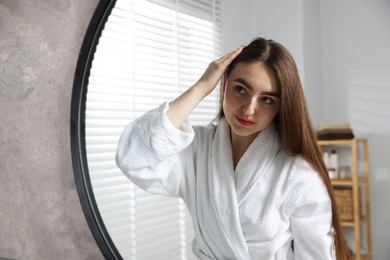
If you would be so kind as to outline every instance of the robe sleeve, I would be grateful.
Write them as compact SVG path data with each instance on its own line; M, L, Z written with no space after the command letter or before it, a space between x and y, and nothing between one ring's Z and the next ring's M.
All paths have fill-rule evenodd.
M294 251L295 259L336 259L334 248L334 232L332 224L332 213L331 202L326 188L318 174L308 166L300 169L302 174L301 176L306 176L306 179L301 182L294 188L297 195L295 198L294 209L291 215L291 228L294 239Z
M117 165L126 176L139 187L149 192L161 195L177 197L181 197L181 192L180 188L186 166L186 156L183 151L193 140L194 136L193 129L187 121L178 129L174 127L166 114L169 106L168 101L159 107L148 112L131 123L124 129L119 141L116 154L116 161Z

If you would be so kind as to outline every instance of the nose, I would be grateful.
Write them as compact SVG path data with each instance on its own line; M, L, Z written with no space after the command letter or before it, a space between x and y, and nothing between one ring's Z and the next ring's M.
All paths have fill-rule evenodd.
M242 106L242 113L243 111L244 115L249 116L254 114L256 110L256 99L252 98L248 98Z

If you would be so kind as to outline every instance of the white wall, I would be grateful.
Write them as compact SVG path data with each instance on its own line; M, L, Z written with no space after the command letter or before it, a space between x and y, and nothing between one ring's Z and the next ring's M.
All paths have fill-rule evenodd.
M363 0L352 0L334 1L321 1L321 34L322 46L321 50L322 90L322 121L349 121L356 135L360 137L367 137L369 141L371 188L371 199L373 251L374 260L389 259L390 255L390 228L387 223L390 218L390 120L390 1L386 0L367 1Z
M371 178L371 197L373 252L375 260L390 259L390 228L387 224L390 217L390 72L390 0L346 0L342 1L332 0L302 0L284 1L246 0L242 1L224 0L222 4L223 34L223 51L226 52L258 36L275 39L287 47L296 60L304 86L306 96L313 123L316 127L320 121L350 121L356 136L368 138L369 143Z
M293 55L302 77L304 72L303 51L303 15L302 0L283 1L281 0L270 1L262 0L244 0L240 1L228 0L222 1L222 27L223 25L222 33L223 45L222 49L226 52L243 44L248 44L254 37L263 37L269 39L273 39L284 45Z
M303 0L292 0L288 1L282 0L275 0L271 1L263 0L259 0L255 2L254 10L255 16L255 26L254 33L260 36L278 41L288 49L294 58L299 70L302 81L304 81L304 66L303 33Z
M254 7L254 0L244 0L240 1L232 0L221 0L222 15L222 52L226 53L244 44L248 43L255 37L254 32L255 23L254 22L255 18Z
M303 9L303 51L305 71L304 89L312 121L314 126L318 126L322 119L322 108L323 104L322 97L322 66L321 61L322 57L321 26L321 6L320 1L304 0Z

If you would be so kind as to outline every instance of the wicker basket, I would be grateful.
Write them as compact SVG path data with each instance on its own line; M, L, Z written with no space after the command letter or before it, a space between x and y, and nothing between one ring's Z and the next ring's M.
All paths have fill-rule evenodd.
M352 188L335 188L334 191L335 198L339 213L341 221L348 222L354 221L354 214L353 199L353 195ZM360 196L360 189L359 191L359 198Z

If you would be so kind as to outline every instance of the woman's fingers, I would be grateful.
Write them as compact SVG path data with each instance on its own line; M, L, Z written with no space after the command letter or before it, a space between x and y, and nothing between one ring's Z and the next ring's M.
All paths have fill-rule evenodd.
M245 46L241 46L235 50L231 51L231 52L226 54L213 62L211 63L215 65L215 69L218 70L221 78L223 74L229 65L240 53L244 47Z
M217 85L229 65L239 54L242 50L244 46L240 46L238 49L234 50L229 53L226 54L220 58L211 62L206 70L198 81L197 83L203 85L203 89L204 87L206 91L206 93L211 93L212 91Z
M244 47L243 45L238 48L232 51L231 52L226 54L217 60L217 62L223 62L225 61L229 63L230 64L234 59L242 50Z

